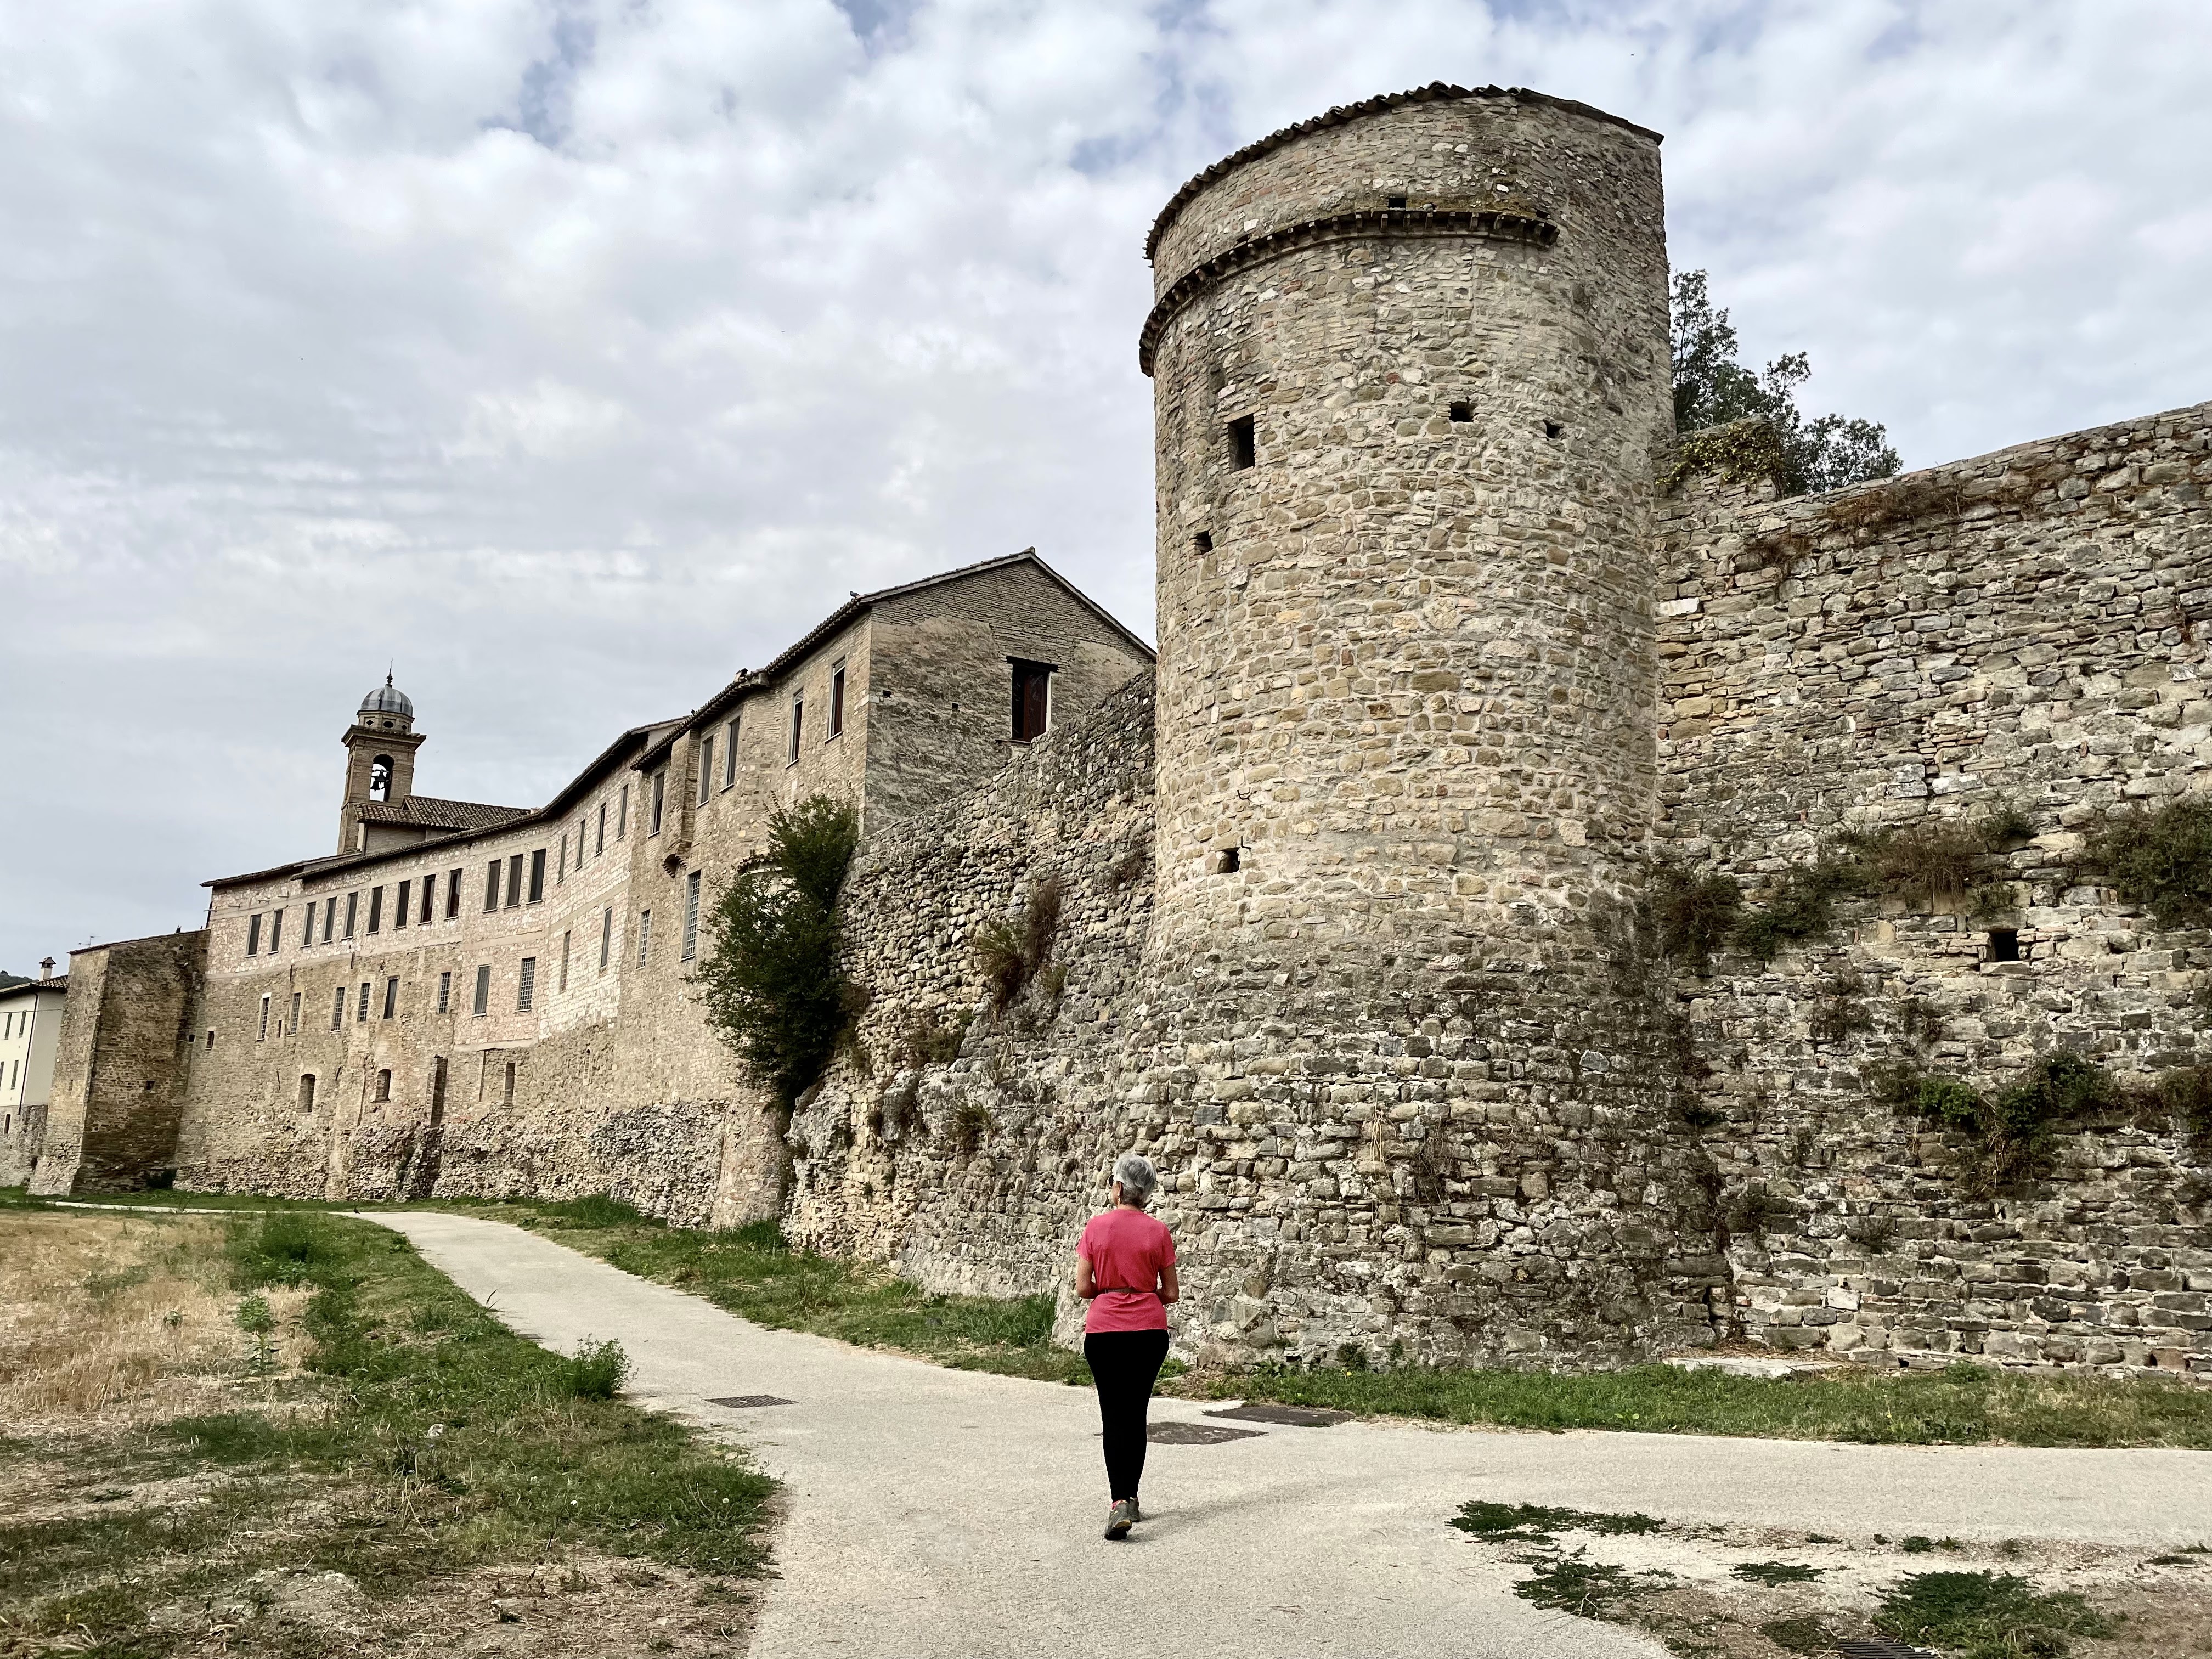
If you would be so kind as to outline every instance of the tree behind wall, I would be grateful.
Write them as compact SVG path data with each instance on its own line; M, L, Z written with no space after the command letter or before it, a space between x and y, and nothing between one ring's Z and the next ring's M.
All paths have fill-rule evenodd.
M1784 496L1829 490L1896 474L1901 464L1882 424L1829 414L1808 420L1797 406L1796 393L1811 374L1807 353L1785 354L1756 374L1739 360L1739 341L1727 310L1713 310L1705 270L1677 273L1673 284L1672 352L1676 428L1681 434L1751 417L1763 418L1772 427L1779 452L1774 482Z
M771 1088L785 1109L821 1074L851 1018L854 991L837 967L837 899L858 842L858 813L851 804L818 794L772 816L767 854L718 893L708 925L707 945L693 980L701 988L709 1025L757 1081Z

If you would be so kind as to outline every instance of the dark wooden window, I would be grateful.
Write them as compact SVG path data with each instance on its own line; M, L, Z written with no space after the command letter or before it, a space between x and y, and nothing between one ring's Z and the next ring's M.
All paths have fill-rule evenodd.
M660 834L663 823L666 772L664 769L653 775L648 838Z
M356 936L360 893L357 890L346 895L346 914L343 932L344 938L351 939Z
M498 908L501 860L495 858L488 864L483 908L487 914Z
M409 925L412 892L412 880L398 883L396 889L393 912L393 926L395 929L403 929Z
M521 902L523 874L524 854L517 854L510 856L507 864L506 904L507 908L515 908Z
M830 702L829 725L829 736L833 738L841 734L844 729L846 672L842 662L833 665L830 686Z
M477 969L475 981L472 1014L477 1017L488 1015L491 970L489 965L480 965Z
M385 889L380 885L370 890L368 914L366 931L369 935L378 933L381 928Z
M530 854L528 901L534 903L543 900L544 895L547 850L540 848Z
M387 976L386 982L381 1016L383 1019L389 1020L394 1018L396 1013L397 995L400 981L397 976Z
M285 913L282 907L271 913L271 918L269 941L269 952L275 955L280 949L283 919Z
M1048 726L1050 712L1050 684L1054 665L1020 659L1010 659L1012 672L1012 734L1014 741L1030 741L1043 735Z
M447 920L457 919L460 911L460 896L464 872L459 868L449 872L449 876L446 915Z
M433 1057L430 1077L430 1121L434 1126L441 1122L446 1103L447 1073L447 1062L443 1055Z
M262 916L257 912L249 917L246 934L246 954L250 957L258 954L262 928Z

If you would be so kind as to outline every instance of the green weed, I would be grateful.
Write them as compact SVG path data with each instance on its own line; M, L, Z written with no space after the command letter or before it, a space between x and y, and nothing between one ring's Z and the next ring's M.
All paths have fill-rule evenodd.
M1734 1577L1769 1586L1814 1582L1823 1577L1825 1570L1802 1564L1768 1561L1735 1564L1731 1570Z
M1982 1571L1927 1573L1907 1577L1885 1595L1873 1621L1878 1630L1901 1641L1931 1644L1972 1659L2056 1659L2068 1651L2069 1636L2099 1637L2111 1633L2112 1623L2075 1592L2039 1593L2024 1578Z
M1665 1522L1639 1513L1587 1512L1571 1509L1475 1500L1465 1504L1448 1524L1491 1543L1522 1542L1549 1544L1557 1532L1575 1531L1611 1535L1654 1533L1663 1529Z

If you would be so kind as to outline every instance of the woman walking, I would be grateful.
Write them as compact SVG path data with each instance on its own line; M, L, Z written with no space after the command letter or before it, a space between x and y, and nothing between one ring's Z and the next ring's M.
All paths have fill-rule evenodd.
M1088 1301L1084 1351L1097 1389L1111 1507L1104 1537L1119 1541L1139 1519L1139 1487L1146 1459L1147 1404L1169 1346L1166 1306L1179 1300L1174 1241L1167 1227L1145 1211L1158 1181L1154 1166L1142 1156L1129 1153L1115 1164L1111 1207L1089 1220L1078 1243L1077 1294Z

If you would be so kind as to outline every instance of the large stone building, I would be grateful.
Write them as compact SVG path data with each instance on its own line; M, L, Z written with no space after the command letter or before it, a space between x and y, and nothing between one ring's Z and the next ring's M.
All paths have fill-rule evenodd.
M1139 1146L1162 1164L1187 1265L1180 1341L1243 1355L1586 1361L1746 1337L1893 1364L1975 1353L2012 1361L2212 1368L2207 1156L2206 932L2108 881L2087 859L2100 825L2198 793L2212 752L2201 629L2212 616L2212 405L2173 411L1823 495L1778 501L1753 434L1674 434L1658 137L1602 112L1524 91L1435 86L1332 112L1243 149L1176 192L1150 237L1157 301L1138 340L1156 403L1159 660L1032 570L1056 618L1035 642L941 581L895 654L892 595L830 624L687 720L629 732L548 807L489 828L407 819L408 711L364 707L339 857L217 884L180 1073L173 1169L192 1184L356 1193L608 1190L684 1221L781 1213L805 1243L885 1261L930 1285L1008 1292L1051 1288L1113 1152ZM858 1035L783 1129L705 1039L681 979L691 892L755 845L766 802L823 787L862 801L868 833L843 899L849 971L871 994ZM2100 1082L2002 1168L1960 1103L2046 1079L2054 1055ZM788 761L787 723L817 718L838 654L868 665L865 741ZM1010 744L1011 657L1061 663L1052 734ZM1869 881L1867 848L1948 846L1967 874L1922 884ZM1027 956L986 964L975 945L986 922L1026 918ZM992 726L946 718L994 664ZM716 738L738 756L738 810L719 807ZM1684 922L1686 893L1765 928ZM945 673L921 641L968 629Z

